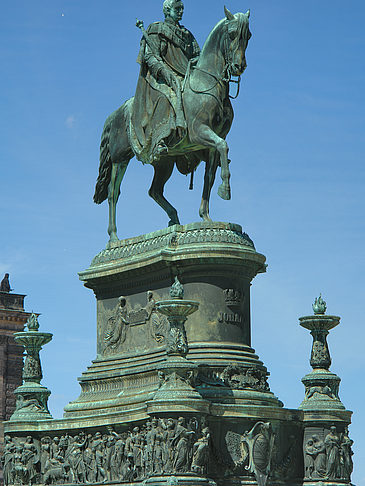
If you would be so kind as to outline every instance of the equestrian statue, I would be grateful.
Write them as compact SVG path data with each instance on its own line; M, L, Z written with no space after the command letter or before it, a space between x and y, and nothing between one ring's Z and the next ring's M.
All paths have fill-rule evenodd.
M138 61L141 67L135 95L107 118L103 130L100 149L100 167L93 201L99 204L108 198L109 208L109 221L108 232L111 242L118 241L116 223L116 207L120 192L120 186L129 162L134 156L139 160L154 167L154 177L148 194L165 210L170 219L169 225L180 224L177 211L164 196L164 187L171 175L175 165L182 174L191 174L191 187L194 172L201 161L206 163L203 191L199 214L204 221L211 221L209 214L209 200L217 169L220 165L222 182L218 189L219 197L228 200L231 196L227 136L233 120L233 111L230 99L230 82L236 83L238 97L240 77L246 68L245 51L251 35L249 28L249 12L232 14L225 6L225 17L213 28L201 50L192 33L180 24L184 8L182 0L165 0L163 4L164 21L152 23L145 31L142 20L135 24L143 31Z

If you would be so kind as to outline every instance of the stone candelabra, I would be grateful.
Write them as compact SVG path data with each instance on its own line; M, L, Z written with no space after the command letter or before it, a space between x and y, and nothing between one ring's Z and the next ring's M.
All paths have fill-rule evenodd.
M185 411L203 412L207 411L208 404L194 387L198 366L194 363L186 358L189 348L185 328L185 323L189 315L198 310L199 302L184 299L184 287L175 276L175 281L170 289L170 295L171 299L156 302L156 310L160 313L167 317L169 325L166 342L166 350L167 358L159 368L158 373L159 374L160 386L153 399L149 404L149 412L154 413L163 412L172 408L177 412L187 412Z
M40 383L43 377L39 353L43 346L52 340L52 333L38 332L39 326L38 319L36 314L32 313L27 322L28 331L19 332L14 334L15 341L25 347L26 354L23 372L23 384L15 390L16 400L16 410L9 420L14 421L34 420L51 419L52 417L48 409L48 398L51 392L44 386Z
M305 387L305 398L299 408L307 410L329 409L345 409L338 396L340 379L336 374L329 371L331 364L331 359L327 339L330 330L337 326L340 320L338 316L325 315L326 309L326 303L320 295L315 301L312 307L314 315L302 317L299 320L301 326L311 331L313 341L310 359L310 364L313 369L311 373L307 374L302 380Z
M185 357L188 351L188 344L185 329L185 323L188 316L198 310L199 304L197 301L183 300L184 294L184 290L183 286L179 281L177 277L175 277L175 281L170 290L171 300L167 300L156 302L156 310L167 317L169 323L169 327L167 341L167 346L166 351L169 356L180 356Z

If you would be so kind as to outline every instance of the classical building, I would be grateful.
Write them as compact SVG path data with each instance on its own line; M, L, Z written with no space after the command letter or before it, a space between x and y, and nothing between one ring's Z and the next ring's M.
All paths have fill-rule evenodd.
M9 281L9 275L6 274L0 285L0 388L1 392L0 399L0 440L2 449L3 439L3 421L8 420L15 410L15 401L14 391L22 382L23 355L24 347L15 343L13 336L16 332L23 331L25 324L30 314L24 310L24 301L25 295L11 292Z

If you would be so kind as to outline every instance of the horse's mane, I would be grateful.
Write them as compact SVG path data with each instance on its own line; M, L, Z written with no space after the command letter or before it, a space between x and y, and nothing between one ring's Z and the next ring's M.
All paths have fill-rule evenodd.
M223 23L225 22L226 18L223 18L218 22L210 32L206 40L205 41L201 50L201 54L203 54L204 51L211 42L212 38L216 35L216 31L220 28Z
M217 33L218 29L220 29L227 20L227 18L225 17L219 21L218 22L211 31L208 36L202 48L201 53L202 54L206 48L210 45L212 39ZM240 23L240 28L242 29L244 23L246 18L245 14L239 12L235 14L234 15L235 19L239 21Z

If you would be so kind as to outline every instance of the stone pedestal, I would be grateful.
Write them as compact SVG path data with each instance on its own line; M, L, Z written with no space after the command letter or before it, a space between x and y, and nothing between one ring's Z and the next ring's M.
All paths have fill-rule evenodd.
M287 410L270 389L268 381L269 373L251 346L250 287L255 275L266 271L265 257L256 251L251 240L238 225L223 223L197 223L184 226L177 225L154 233L110 244L96 256L88 269L80 273L80 279L95 292L97 303L97 356L80 378L81 392L79 397L65 407L64 418L59 420L21 419L7 423L7 447L11 467L19 463L18 476L7 467L8 484L69 484L122 483L126 486L159 485L214 486L300 486L312 484L313 475L305 476L305 471L313 472L308 465L310 428L322 426L322 452L318 452L319 458L337 432L330 428L336 419L342 428L351 418L339 400L331 399L337 406L330 409L325 400L315 398L316 407L311 408L312 397L330 383L333 395L339 379L326 368L317 368L303 380L309 390L300 410ZM341 449L351 451L351 442L344 428L341 432ZM325 333L318 331L322 349L326 349ZM31 466L38 456L36 451L43 451L36 466ZM347 484L349 480L343 479L332 484ZM323 364L330 354L322 353Z
M85 285L94 290L97 301L97 358L80 379L82 393L77 400L66 407L65 418L96 415L98 419L104 414L110 418L110 413L118 413L118 419L135 420L146 418L146 402L150 403L159 386L158 372L166 364L169 326L167 317L161 314L155 303L169 298L169 289L176 276L184 286L186 299L200 303L198 310L188 317L185 323L186 338L190 348L185 357L196 369L196 389L219 415L223 405L225 415L234 417L248 406L264 406L281 408L281 403L269 390L267 380L268 372L251 347L250 314L250 287L252 279L266 269L264 256L256 252L253 243L238 225L223 223L197 223L184 226L177 225L154 233L112 244L93 259L90 268L79 274ZM130 405L131 399L133 403L132 413Z
M40 383L43 377L41 363L39 353L43 346L51 341L52 334L38 331L39 325L37 315L32 313L27 322L28 331L19 332L14 334L14 338L17 343L24 346L26 353L25 361L22 375L24 383L14 391L16 398L16 408L9 421L28 422L51 419L53 419L48 409L48 399L51 391Z

